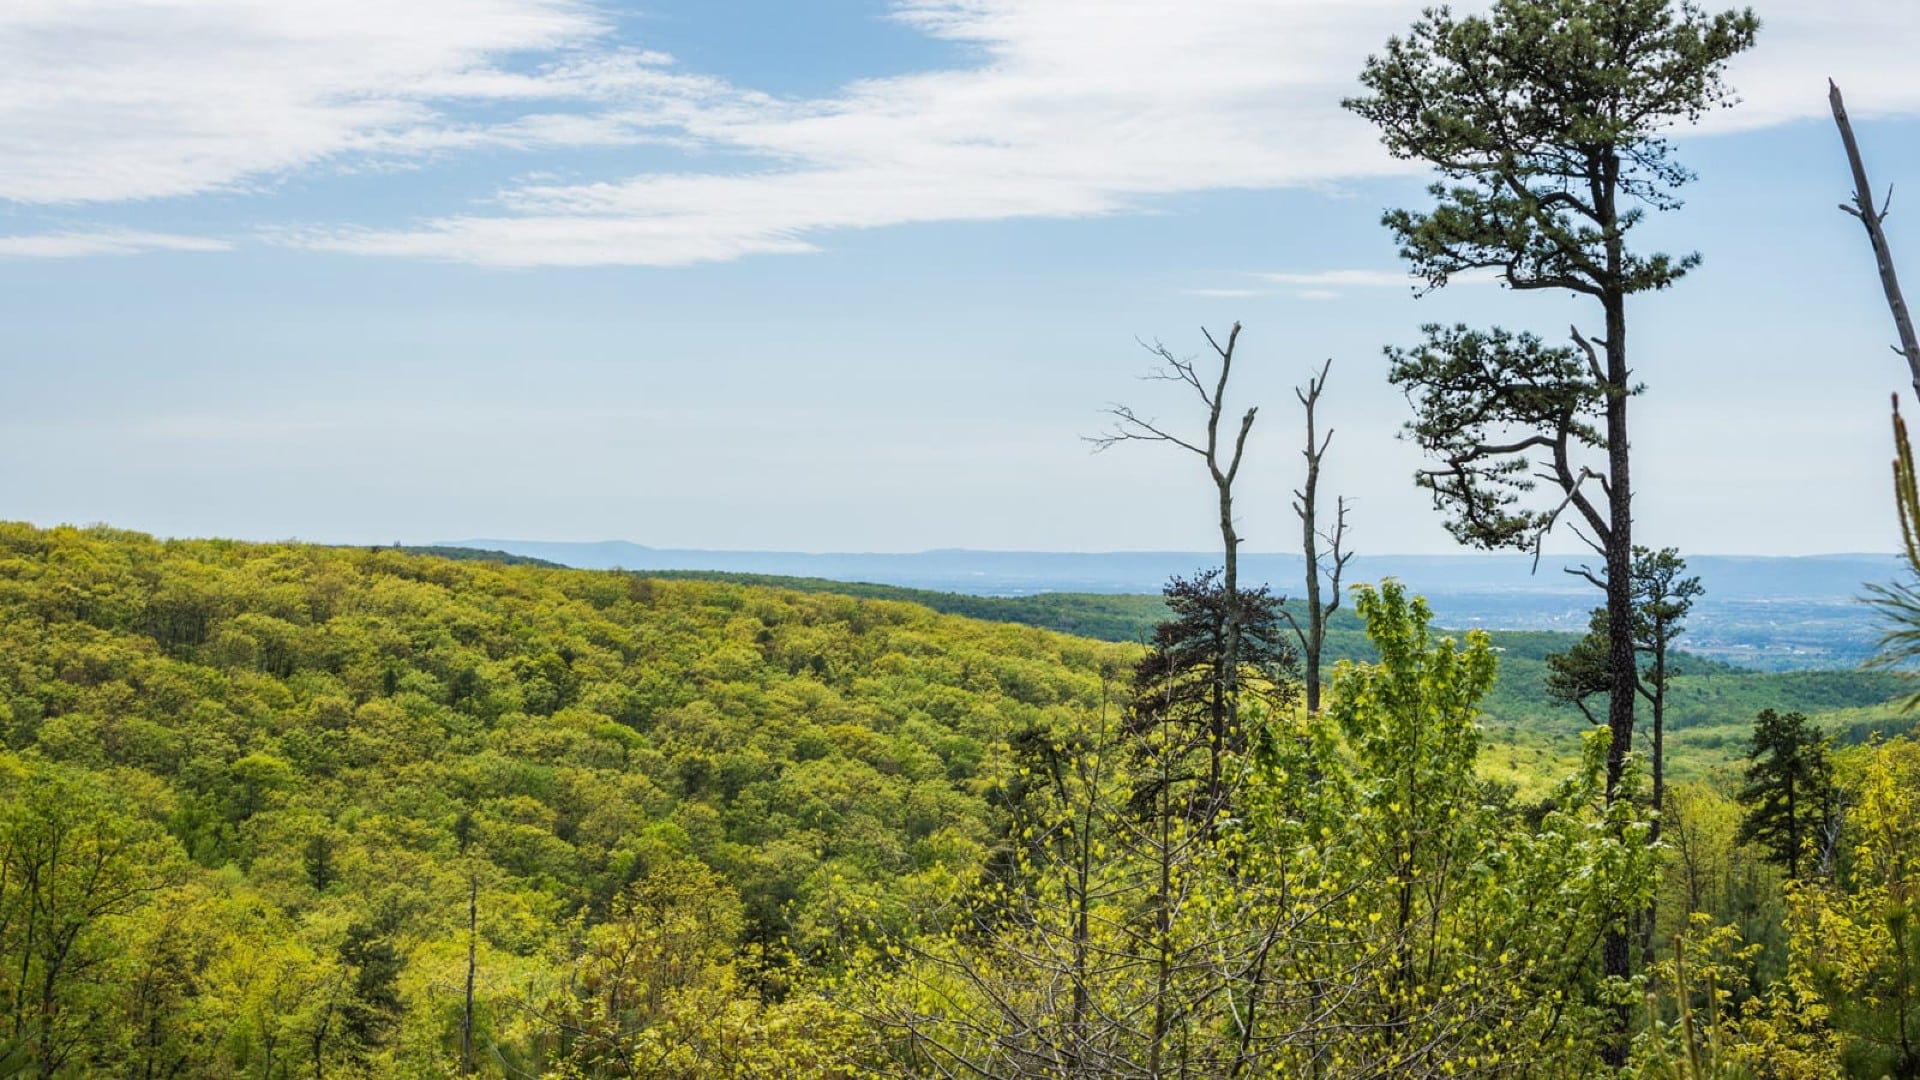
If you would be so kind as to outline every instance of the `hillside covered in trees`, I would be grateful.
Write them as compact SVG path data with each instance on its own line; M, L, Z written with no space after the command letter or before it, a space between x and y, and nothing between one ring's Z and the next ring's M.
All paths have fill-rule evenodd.
M1125 650L1019 627L971 622L896 603L321 547L161 542L130 534L7 526L0 536L0 729L5 732L6 844L0 845L0 952L24 965L5 975L6 1033L32 1042L53 1073L82 1073L139 1062L125 1074L312 1075L354 1063L445 1062L458 1041L469 899L478 907L476 1039L529 1069L544 1028L537 1020L589 928L603 924L621 891L659 868L694 862L718 872L741 897L736 943L757 950L755 979L769 981L841 938L850 912L877 906L895 928L980 857L994 830L993 794L1005 781L1006 734L1094 711ZM21 845L50 843L43 897L21 883Z
M1186 1010L1155 1037L1219 1043L1218 979L1257 995L1289 1025L1354 1009L1351 1040L1262 1026L1235 1059L1320 1064L1328 1077L1478 1061L1508 1024L1549 1025L1527 1037L1558 1047L1603 1000L1577 956L1534 956L1538 935L1598 927L1598 895L1573 891L1531 915L1500 891L1580 870L1618 884L1632 850L1590 846L1606 812L1577 759L1525 797L1487 783L1478 704L1507 660L1478 634L1459 647L1432 640L1396 590L1373 601L1371 663L1338 670L1324 727L1280 694L1262 723L1283 736L1243 748L1238 856L1206 855L1179 806L1177 770L1141 805L1141 774L1194 752L1122 723L1142 650L874 599L352 549L152 539L127 532L0 528L0 955L0 1058L39 1075L562 1075L717 1076L850 1075L1007 1052L997 1031L1045 978L1107 1009L1146 1007L1153 957ZM1783 909L1772 864L1733 835L1739 814L1720 783L1677 789L1662 926L1700 909L1762 946L1713 954L1733 974L1785 971L1810 891ZM1415 937L1441 948L1417 982L1396 974L1347 1005L1302 1007L1297 988L1387 962ZM1436 1011L1462 985L1552 995L1488 1014ZM1415 1059L1384 1019L1411 1009L1438 1042ZM1846 757L1845 770L1908 768L1904 741ZM1468 910L1437 893L1404 909L1394 880L1447 882ZM1462 933L1505 941L1499 965L1469 964ZM1144 884L1154 864L1197 882L1178 898ZM1244 949L1304 947L1255 977ZM1140 1051L1131 1021L1099 1036L1121 1057ZM1421 687L1440 696L1406 715L1377 709ZM1158 910L1158 944L1142 953L1137 917ZM1108 961L1054 968L1076 941ZM1143 814L1174 829L1155 840L1126 823ZM1441 754L1409 774L1408 738ZM1226 896L1255 922L1220 926Z
M0 523L0 1080L465 1077L559 1080L1920 1080L1920 538L1920 469L1893 396L1894 557L1821 557L1724 599L1681 549L1729 539L1782 552L1883 544L1858 489L1857 308L1821 291L1839 278L1793 218L1805 198L1798 139L1820 59L1861 73L1873 115L1920 115L1897 66L1851 61L1900 37L1892 13L1781 11L1800 60L1748 64L1762 16L1680 0L1497 0L1468 12L1343 3L1066 5L1020 0L876 0L861 14L767 1L724 17L593 0L498 0L488 5L104 3L0 7L0 38L31 108L0 108L0 200L26 231L0 237L0 261L115 259L127 274L13 269L10 344L32 357L10 436L28 469L6 512L42 522L131 518L163 531L364 538L474 524L570 535L664 524L705 542L1002 545L1002 551L823 556L738 551L710 567L816 573L912 561L942 589L1076 558L1004 546L1185 544L1189 514L1217 551L1149 596L974 597L799 579L567 569L546 557L685 568L691 550L505 541L411 548L159 539L131 531ZM1049 451L1120 320L1161 321L1172 296L1211 312L1184 344L1136 336L1150 369L1081 441L1128 471L1068 471ZM1373 536L1504 553L1454 620L1576 632L1447 631L1419 589L1355 552ZM1691 230L1649 225L1687 204L1693 128L1747 154L1701 154L1743 185L1709 194L1737 272L1658 309L1704 262ZM1917 395L1920 346L1841 89L1825 81L1852 197ZM1079 587L1150 588L1176 550L1111 552ZM1273 342L1315 364L1282 404L1283 481L1273 477ZM1568 547L1534 620L1521 622L1509 574ZM433 264L448 275L288 271L374 257ZM777 255L818 273L735 277L716 264ZM961 229L1044 219L1062 227L953 246ZM1255 572L1252 537L1286 536L1285 575ZM1358 195L1399 260L1349 232ZM1385 462L1411 473L1412 509L1374 483ZM1803 590L1867 566L1866 597ZM1348 359L1384 360L1347 410ZM1090 247L1082 228L1167 214ZM831 57L809 38L837 19L851 45ZM1417 316L1378 285L1436 299Z
M1697 778L1733 765L1744 751L1753 716L1768 708L1823 716L1839 744L1850 744L1911 729L1916 722L1892 704L1911 690L1905 676L1885 670L1753 671L1687 651L1682 637L1666 715L1679 749L1673 765L1681 774ZM668 580L708 581L902 601L974 619L1018 624L1118 643L1142 643L1169 613L1164 596L1102 593L1048 593L1011 597L982 596L877 584L724 572L663 571L643 575ZM1589 725L1574 706L1552 700L1546 692L1548 655L1568 650L1578 639L1566 632L1494 630L1488 636L1500 659L1501 677L1481 704L1496 743L1483 768L1527 790L1538 791L1578 760L1580 735ZM1341 610L1330 621L1325 645L1329 660L1373 661L1379 658L1358 616ZM1282 605L1298 619L1304 616L1296 601Z

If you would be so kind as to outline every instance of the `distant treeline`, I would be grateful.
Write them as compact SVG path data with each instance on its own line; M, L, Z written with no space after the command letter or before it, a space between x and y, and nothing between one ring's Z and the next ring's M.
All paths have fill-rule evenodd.
M1881 707L1911 690L1907 678L1890 672L1852 670L1756 672L1681 650L1668 708L1669 724L1677 731L1702 728L1695 760L1680 763L1683 773L1737 756L1747 727L1761 709L1772 708L1816 714ZM943 613L996 622L1007 622L1112 642L1140 643L1169 612L1160 596L1132 594L1060 593L991 597L824 579L701 571L643 571L638 576L663 580L705 581L912 603ZM1568 649L1579 635L1554 631L1490 631L1490 639L1502 662L1501 678L1482 704L1489 716L1527 742L1556 747L1569 758L1586 722L1575 709L1550 702L1545 695L1546 655ZM1330 621L1325 651L1329 660L1371 661L1378 657L1357 616L1344 609ZM1843 745L1912 728L1914 721L1885 708L1872 717L1852 716L1834 728Z

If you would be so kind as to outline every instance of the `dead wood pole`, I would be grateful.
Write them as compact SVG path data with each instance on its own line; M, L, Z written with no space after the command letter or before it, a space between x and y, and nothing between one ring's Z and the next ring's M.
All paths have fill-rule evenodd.
M1829 102L1847 154L1855 185L1852 205L1840 204L1839 208L1859 220L1868 234L1885 294L1900 338L1900 345L1894 348L1907 361L1916 395L1920 399L1920 337L1916 334L1911 316L1904 299L1883 227L1891 199L1891 188L1886 202L1876 209L1862 157L1838 86L1830 79Z

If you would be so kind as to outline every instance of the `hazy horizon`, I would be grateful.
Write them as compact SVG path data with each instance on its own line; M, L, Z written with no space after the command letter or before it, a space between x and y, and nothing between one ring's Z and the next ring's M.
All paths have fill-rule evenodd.
M436 537L381 537L376 531L356 538L317 538L294 535L244 535L204 532L163 532L112 521L36 521L10 518L38 528L70 527L124 529L166 539L190 540L199 539L226 540L247 543L307 543L325 546L484 547L489 544L628 545L653 551L740 554L845 555L905 556L950 553L1064 555L1180 555L1218 556L1218 551L1201 548L1073 548L941 546L914 548L805 548L773 544L737 547L700 547L660 544L620 537L575 538L532 535L454 538ZM1682 557L1771 559L1896 558L1900 553L1892 550L1842 550L1781 554L1735 551L1681 551ZM1354 551L1356 559L1489 558L1532 559L1532 553L1507 550L1493 551L1458 546L1451 550L1407 551ZM1299 550L1241 545L1242 556L1301 558ZM1597 558L1589 551L1549 548L1543 558Z
M1262 549L1291 548L1301 432L1292 389L1334 359L1320 423L1335 432L1320 492L1351 498L1354 548L1445 554L1455 546L1410 475L1422 464L1380 350L1416 341L1423 322L1496 322L1561 340L1595 313L1565 296L1511 293L1474 277L1417 300L1379 216L1385 207L1426 205L1425 177L1386 154L1368 123L1340 108L1367 56L1418 16L1422 0L1129 5L1121 18L1011 0L846 0L801 6L760 0L492 0L483 17L457 1L421 0L403 18L372 0L160 5L109 1L0 8L0 52L34 106L0 110L0 299L12 409L1 442L0 513L38 521L102 521L151 533L370 542L454 536L640 537L653 546L720 550L1204 550L1213 535L1210 484L1190 456L1142 445L1088 453L1110 402L1191 429L1194 403L1143 375L1156 339L1180 355L1206 350L1199 328L1245 324L1229 407L1262 406L1239 485L1243 532ZM1633 298L1636 539L1655 547L1788 555L1893 547L1886 395L1905 384L1870 251L1857 223L1836 210L1852 182L1826 107L1826 75L1841 74L1872 175L1882 186L1920 176L1920 93L1903 43L1920 38L1920 4L1772 0L1756 47L1727 72L1742 102L1674 135L1677 160L1698 174L1681 210L1648 218L1635 244L1706 259L1672 291ZM1896 211L1886 222L1895 255L1920 251L1920 217Z

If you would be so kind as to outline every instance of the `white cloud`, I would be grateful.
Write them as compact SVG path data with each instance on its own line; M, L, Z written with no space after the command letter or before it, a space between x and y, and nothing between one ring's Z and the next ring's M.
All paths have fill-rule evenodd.
M814 250L828 231L922 222L1101 215L1143 208L1157 197L1213 190L1315 185L1406 170L1381 152L1371 129L1339 108L1365 56L1418 15L1419 0L899 0L894 16L923 32L968 45L968 62L950 69L855 82L824 99L784 100L675 67L671 58L616 39L613 23L585 0L16 0L0 9L0 199L29 203L114 202L258 187L314 166L426 160L485 147L529 152L653 143L695 151L688 170L507 186L485 211L426 206L416 225L389 229L346 220L263 231L277 241L325 250L509 265L673 265ZM1733 69L1744 107L1710 117L1709 130L1730 130L1825 116L1824 75L1837 72L1858 115L1920 112L1920 83L1909 77L1905 44L1920 38L1920 5L1908 0L1774 0L1760 47ZM1349 279L1270 280L1311 289L1407 284L1348 270ZM712 172L715 153L754 165Z
M1351 287L1413 287L1419 284L1418 280L1402 270L1338 269L1309 272L1284 272L1262 273L1255 276L1274 283L1314 288Z
M213 238L129 230L96 230L5 236L0 236L0 257L63 258L103 255L130 255L158 251L191 252L216 252L230 250L233 245L229 242Z
M899 7L898 16L923 30L979 47L981 60L973 67L858 82L830 99L797 102L713 94L674 118L682 133L700 143L771 163L755 172L650 174L590 184L526 186L503 193L506 213L445 215L399 231L351 229L300 233L303 243L330 250L521 265L676 264L812 249L821 231L926 222L1099 215L1140 207L1155 196L1208 190L1312 184L1395 169L1366 125L1338 108L1367 49L1404 21L1409 7L1400 0L1349 0L1345 4L1223 0L1197 6L1145 0L919 0Z
M1344 288L1388 288L1419 289L1425 281L1402 270L1356 269L1334 269L1308 272L1262 272L1252 276L1274 284L1297 287L1296 298L1312 300L1326 300L1338 298ZM1484 269L1465 271L1451 276L1449 284L1462 286L1499 284L1501 278L1497 271Z
M1850 113L1858 117L1920 114L1920 81L1914 78L1913 44L1920 39L1920 4L1903 0L1764 0L1753 5L1763 24L1755 49L1733 61L1727 74L1741 101L1737 108L1714 113L1703 120L1703 128L1711 133L1750 130L1798 120L1831 121L1826 94L1828 77L1836 79L1845 93ZM1707 4L1710 9L1734 4Z
M32 203L108 202L185 195L240 186L340 156L404 148L413 140L433 141L455 126L434 110L437 101L541 96L540 83L493 68L492 61L522 49L547 52L590 43L605 29L598 15L578 0L94 0L11 0L0 9L0 199Z

